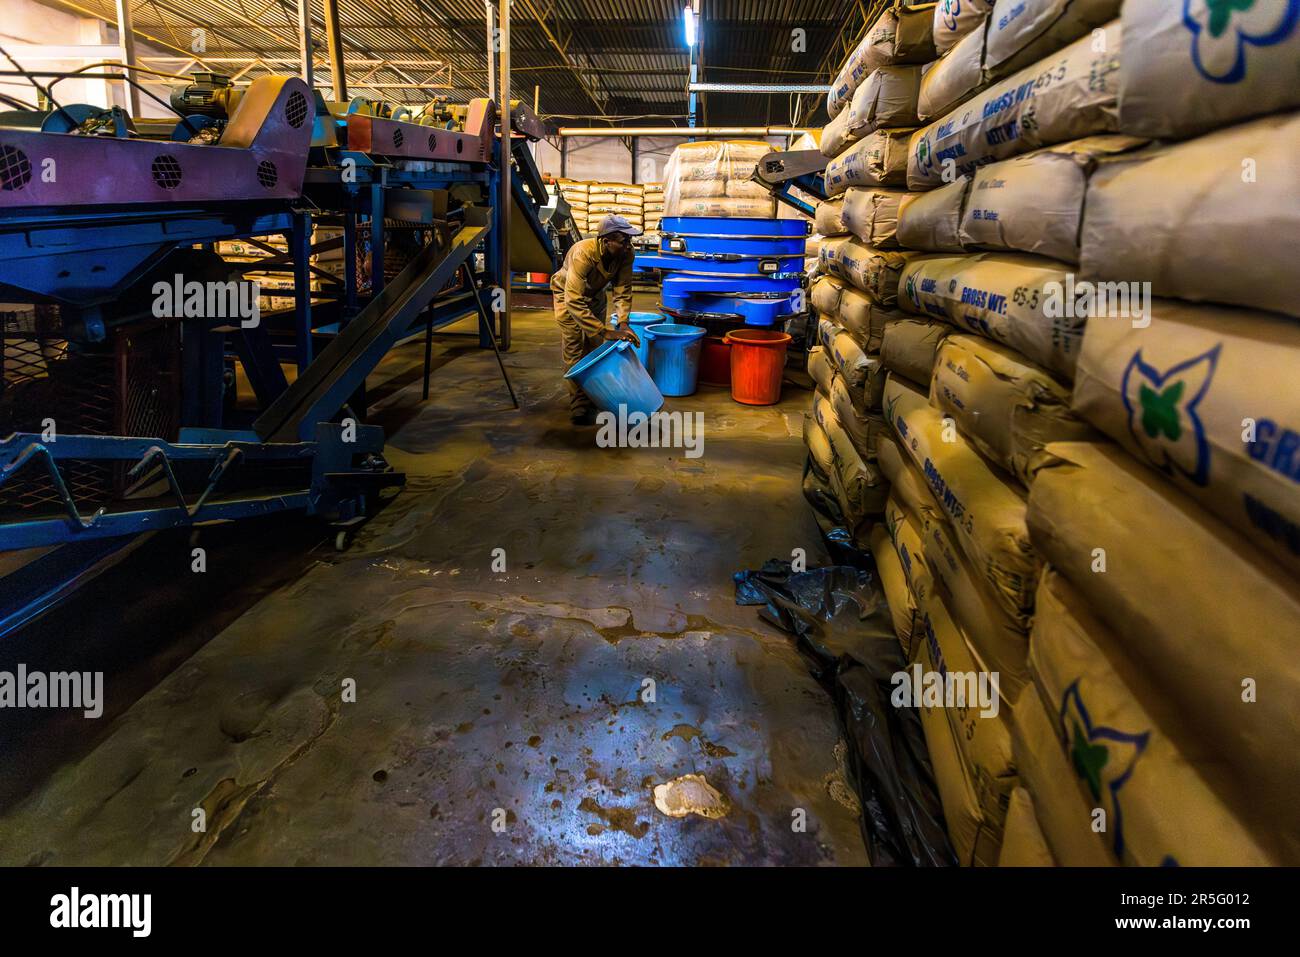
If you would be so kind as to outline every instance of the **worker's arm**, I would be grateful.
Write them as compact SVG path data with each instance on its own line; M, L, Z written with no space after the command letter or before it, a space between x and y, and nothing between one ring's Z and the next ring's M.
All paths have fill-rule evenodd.
M613 305L617 323L621 326L625 326L631 311L633 293L632 289L634 253L629 249L627 259L612 279L611 286Z
M575 255L567 267L567 271L564 295L565 305L571 318L575 320L584 331L590 334L599 333L604 327L604 319L596 315L592 308L592 299L587 292L589 274L599 255L589 253Z

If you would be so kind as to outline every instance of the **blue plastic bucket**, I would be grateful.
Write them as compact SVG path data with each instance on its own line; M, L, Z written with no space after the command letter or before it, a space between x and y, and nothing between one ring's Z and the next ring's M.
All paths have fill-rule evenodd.
M619 406L625 406L628 414L639 411L649 415L659 410L663 404L663 396L636 355L630 341L619 340L605 343L571 367L564 378L576 381L599 410L618 414Z
M666 322L666 317L660 313L642 312L631 312L628 318L628 325L637 336L640 341L640 345L635 347L636 354L644 367L649 368L648 343L643 331L648 325Z
M702 339L707 330L697 326L675 323L662 323L645 327L645 336L649 341L650 367L653 378L661 393L666 396L684 396L693 394L696 390Z

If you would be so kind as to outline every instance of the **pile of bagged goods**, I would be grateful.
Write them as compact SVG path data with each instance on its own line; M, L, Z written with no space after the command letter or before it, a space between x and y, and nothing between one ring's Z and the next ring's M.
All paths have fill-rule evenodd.
M592 235L602 219L611 213L623 216L632 224L650 233L658 230L664 207L664 183L631 184L612 182L579 181L568 179L558 179L559 191L570 207L575 224L584 235Z
M662 271L664 307L698 313L698 320L719 336L742 324L776 331L776 326L807 314L802 288L808 216L797 222L778 216L778 203L767 187L753 179L761 159L781 148L763 141L725 140L685 143L676 147L665 167L664 214L675 234L667 239L656 266ZM734 286L720 284L721 277L735 282ZM718 220L740 220L744 223L725 223Z
M674 316L677 333L698 334L701 382L730 386L733 400L748 405L770 405L780 400L783 367L792 336L776 326L795 312L804 315L800 273L804 257L805 223L782 222L776 218L776 201L766 187L752 180L761 159L776 148L764 141L730 140L678 144L665 166L662 212L673 235L662 237L657 254L643 261L658 271L663 313ZM786 274L777 279L764 265Z
M643 227L647 233L658 233L665 208L665 193L664 182L643 184Z
M677 146L665 169L664 215L678 217L771 219L776 217L776 201L765 187L751 180L759 161L775 148L766 142L731 140L688 143Z
M1300 272L1294 262L1300 239L1300 3L1228 4L1163 0L948 0L889 9L871 26L834 81L822 143L830 199L816 210L820 250L811 291L821 339L807 361L817 389L806 425L808 499L872 553L909 662L948 676L997 673L997 716L973 707L921 706L921 717L951 841L963 864L1156 865L1300 864L1300 663L1292 651L1300 615Z
M259 290L259 311L266 312L295 308L295 280L277 269L262 270L255 268L258 262L289 252L288 240L284 238L264 237L255 243L245 240L232 240L217 242L216 250L226 261L246 264L245 279L257 283ZM311 254L309 261L313 269L341 279L345 271L345 261L342 247ZM356 263L361 286L366 289L370 287L368 229L364 229L358 245ZM343 237L342 228L316 225L312 227L311 244L317 245ZM316 294L326 291L330 280L314 274L307 283L313 305L322 301Z

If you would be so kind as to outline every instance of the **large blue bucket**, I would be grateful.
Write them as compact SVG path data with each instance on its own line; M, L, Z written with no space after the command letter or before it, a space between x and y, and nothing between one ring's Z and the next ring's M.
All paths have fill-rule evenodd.
M667 321L667 317L659 313L643 312L631 312L628 318L628 325L637 336L640 341L640 345L635 347L635 352L642 365L649 369L648 342L644 332L646 326Z
M693 394L696 390L702 339L707 330L698 326L676 323L662 323L647 326L644 333L649 341L650 367L654 381L664 396L684 396Z
M659 410L663 404L663 396L637 357L630 341L620 340L605 343L571 367L564 378L576 381L599 409L617 414L620 406L625 406L628 414L639 411L649 415Z

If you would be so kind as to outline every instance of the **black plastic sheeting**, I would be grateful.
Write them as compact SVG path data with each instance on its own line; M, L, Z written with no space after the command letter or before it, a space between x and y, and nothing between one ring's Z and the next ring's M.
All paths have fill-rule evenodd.
M843 545L856 559L852 565L834 565L794 573L790 561L770 560L760 570L735 573L736 604L761 606L760 617L796 637L815 674L832 695L851 745L849 767L862 806L861 829L873 866L944 866L958 863L948 840L918 711L891 705L892 676L907 669L870 556Z
M803 493L812 509L824 541L832 558L837 564L865 568L874 568L868 555L857 549L854 543L842 510L829 484L815 472L810 455L805 464L802 486Z

